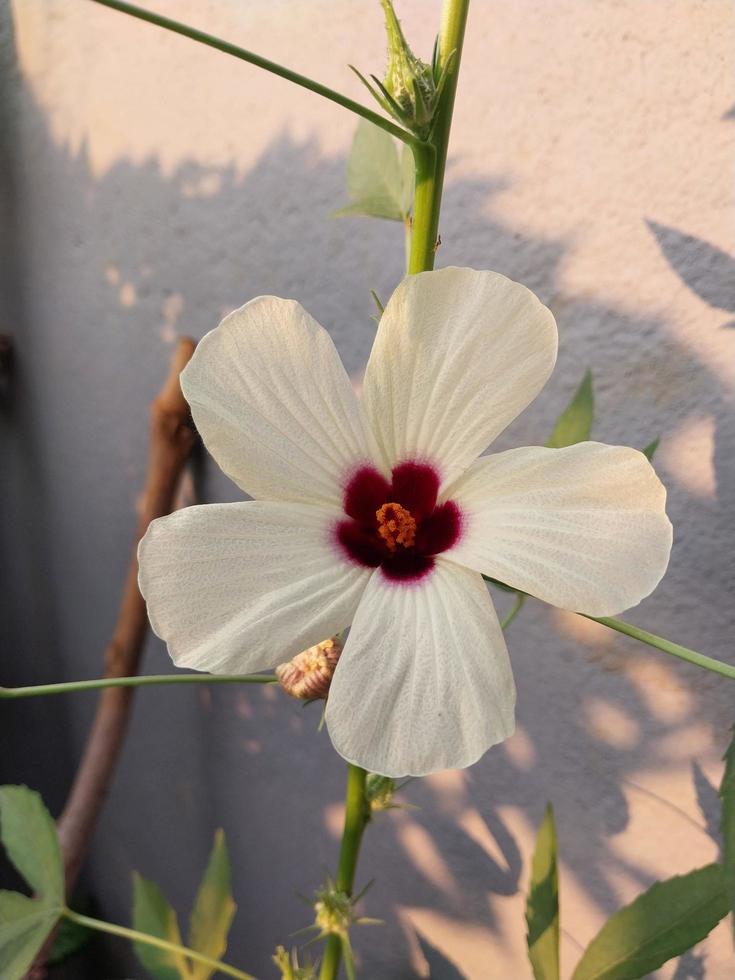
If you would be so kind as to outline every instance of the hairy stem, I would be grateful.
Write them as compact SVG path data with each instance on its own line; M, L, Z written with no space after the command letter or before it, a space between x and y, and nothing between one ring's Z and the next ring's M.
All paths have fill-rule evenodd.
M335 886L337 890L352 896L355 874L361 841L369 814L365 793L367 774L365 770L349 763L347 782L345 819ZM338 935L331 935L327 941L320 971L320 980L334 980L338 974L342 950L342 940Z
M121 0L92 0L102 5L178 34L240 59L280 77L327 99L366 119L406 143L413 144L416 139L413 135L387 118L344 95L310 78L236 45L177 21Z
M11 699L71 693L109 688L191 684L201 683L208 684L230 684L234 683L255 684L270 684L278 682L277 676L270 674L242 675L174 674L153 675L118 677L109 677L87 680L11 688L0 687L0 699Z
M206 965L214 971L242 980L256 980L253 976L243 971L191 949L148 934L74 912L69 909L63 909L62 916L83 927L102 932L168 951Z

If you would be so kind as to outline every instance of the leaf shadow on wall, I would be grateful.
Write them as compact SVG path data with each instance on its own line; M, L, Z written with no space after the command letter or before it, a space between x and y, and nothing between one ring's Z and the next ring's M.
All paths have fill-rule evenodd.
M21 241L27 268L43 268L42 294L29 298L20 367L29 374L17 427L26 451L45 460L32 480L45 518L29 545L35 582L60 609L53 645L66 676L94 676L116 606L145 460L146 411L177 333L204 334L227 311L259 292L297 297L329 329L352 375L360 375L374 336L370 287L387 297L404 260L401 228L355 219L334 222L326 217L343 198L345 160L321 155L317 142L280 134L247 173L188 161L165 175L154 158L141 164L121 160L100 176L92 176L86 147L75 152L55 145L29 91L20 94L24 128L18 152L45 161L52 176L18 190L31 226ZM548 798L556 805L565 873L596 911L611 913L620 903L621 877L643 890L653 880L647 861L615 846L630 822L631 803L644 796L662 820L690 822L697 836L708 831L676 801L640 785L643 773L680 765L679 743L700 727L721 738L730 720L723 685L616 638L574 633L566 619L534 604L510 631L509 643L519 689L519 736L467 772L414 781L402 795L421 808L381 818L368 830L358 883L378 878L364 902L367 912L388 920L380 935L360 929L354 939L366 976L407 977L415 927L442 951L453 929L471 928L484 949L521 949L525 936L521 910L511 930L500 903L523 892L528 872L529 829L537 826ZM129 739L84 881L102 917L128 920L132 867L158 882L183 914L189 905L215 826L226 828L239 910L227 959L268 976L270 951L310 918L295 892L310 893L335 862L344 772L325 735L315 737L316 714L270 690L209 689L141 691ZM703 499L668 474L672 515L688 530L733 519L735 497L726 460L735 454L735 431L721 382L657 320L564 292L560 271L568 243L526 234L493 213L494 198L512 179L502 175L489 180L450 179L443 218L440 262L494 268L533 287L558 316L562 345L558 371L536 404L500 439L498 447L543 443L557 413L593 357L601 417L594 435L608 442L648 441L688 418L703 387L714 393L716 496ZM691 642L716 651L724 636L716 614L733 570L727 535L714 547L690 533L674 553L671 576L645 610L646 624L665 633L670 609L689 605L693 619ZM30 731L12 775L58 793L60 771L68 778L94 703L68 700L49 749L51 719L20 703L9 725L17 738ZM637 671L642 657L656 662L654 680L687 705L683 712L657 710ZM88 954L101 972L136 970L130 951L102 941ZM200 489L204 500L238 499L237 490L208 463ZM50 681L60 667L46 640L29 632L26 649ZM171 669L162 645L151 642L146 665L154 673ZM601 331L620 337L615 361L593 343ZM63 581L43 564L49 549L67 557ZM573 947L591 938L580 934L562 906L562 921ZM33 597L15 595L22 618L33 616ZM18 665L14 682L37 680ZM696 956L681 968L695 977Z

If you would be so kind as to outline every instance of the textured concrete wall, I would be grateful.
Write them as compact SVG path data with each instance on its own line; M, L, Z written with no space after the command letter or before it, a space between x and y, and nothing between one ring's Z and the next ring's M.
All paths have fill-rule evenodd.
M81 0L17 0L1 22L2 329L16 334L18 372L3 405L4 630L3 683L30 683L94 675L115 615L145 463L146 413L178 333L200 335L252 295L270 292L299 299L329 330L355 379L364 367L374 333L369 287L387 296L401 274L402 242L399 226L327 217L343 201L345 161L355 123L348 113L238 62ZM669 489L675 541L669 573L657 593L631 614L635 622L716 655L733 658L735 471L735 317L732 192L735 86L730 64L735 16L730 0L526 0L512 4L475 0L471 13L442 222L441 262L496 269L533 287L557 315L562 340L558 368L541 397L502 438L502 447L541 442L587 366L594 370L599 416L596 438L641 446L662 435L656 466ZM365 905L389 924L354 936L365 978L391 980L428 974L416 937L422 934L472 980L525 978L523 904L532 838L548 798L556 805L560 837L564 973L606 915L653 881L713 859L713 790L727 729L734 719L732 686L575 618L531 603L509 635L519 692L519 733L471 769L415 781L404 795L421 809L394 813L368 831L359 881L377 878ZM239 911L233 932L230 960L269 977L268 952L308 919L296 892L309 892L335 860L344 770L311 712L287 703L274 692L215 688L141 691L119 773L94 845L85 885L100 916L127 922L132 868L160 882L185 916L214 828L224 826L230 843ZM380 73L383 61L378 3L316 0L160 0L150 5L289 64L362 98L347 63ZM92 695L3 707L4 778L28 781L58 808L93 710ZM733 975L729 937L723 924L698 951L659 976L723 980ZM417 51L429 54L439 3L403 0L399 8ZM98 947L84 973L91 978L142 975L121 944ZM208 465L199 491L206 500L237 499L237 490ZM162 645L150 642L145 667L159 673L171 667Z

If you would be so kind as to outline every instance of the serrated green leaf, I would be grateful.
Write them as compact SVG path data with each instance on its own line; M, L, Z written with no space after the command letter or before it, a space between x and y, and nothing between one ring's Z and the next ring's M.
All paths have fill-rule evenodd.
M138 931L161 938L178 945L182 944L176 913L156 884L143 878L134 872L133 928ZM136 953L144 968L157 980L193 980L193 973L189 962L183 955L140 943L134 943Z
M612 916L589 945L575 971L572 980L635 980L656 970L669 960L689 950L703 939L729 911L729 902L721 866L712 864L703 868L655 884L630 904Z
M563 448L589 439L594 419L594 402L592 372L588 370L569 404L559 417L546 445L551 448Z
M733 726L733 737L724 756L725 768L719 791L720 798L722 803L720 827L723 841L722 856L723 874L726 890L729 897L730 909L735 915L735 726ZM735 917L732 924L735 930Z
M48 965L54 965L62 962L74 955L90 941L93 935L93 931L70 919L62 918L47 959Z
M7 785L0 787L0 838L12 863L36 895L41 897L47 907L62 908L64 901L64 871L56 826L40 795L27 787Z
M646 447L642 449L642 453L651 461L659 445L660 441L660 437L656 437L653 441L649 443Z
M552 805L548 804L537 837L532 863L530 887L526 908L528 954L536 980L559 980L560 971L559 962L559 917L557 851L557 841Z
M0 976L5 980L22 980L58 919L58 910L50 907L42 900L29 898L19 893L8 891L0 891Z
M356 131L349 158L347 180L350 203L333 214L337 216L358 215L404 221L408 214L407 198L412 198L413 191L407 189L404 168L400 162L395 140L388 133L366 120L361 120Z
M237 907L231 893L229 860L223 830L216 831L211 853L195 902L190 921L189 944L191 948L216 960L220 959L226 950L228 933ZM209 980L213 971L204 964L192 963L192 977L196 980Z

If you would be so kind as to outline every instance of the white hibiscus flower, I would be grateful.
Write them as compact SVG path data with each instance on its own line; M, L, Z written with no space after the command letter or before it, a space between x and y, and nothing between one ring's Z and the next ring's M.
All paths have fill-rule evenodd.
M152 523L140 546L140 584L155 632L166 641L176 665L212 672L259 672L352 625L329 692L325 719L335 748L347 761L391 777L468 766L514 730L515 688L506 645L481 572L560 607L595 615L614 615L651 593L666 569L672 536L663 487L646 458L635 449L585 442L565 449L523 448L477 458L538 393L554 367L558 338L553 316L528 289L494 272L449 268L408 277L397 287L382 316L359 401L327 333L295 301L258 297L230 315L202 340L182 377L182 387L205 444L226 473L255 500L190 507Z

